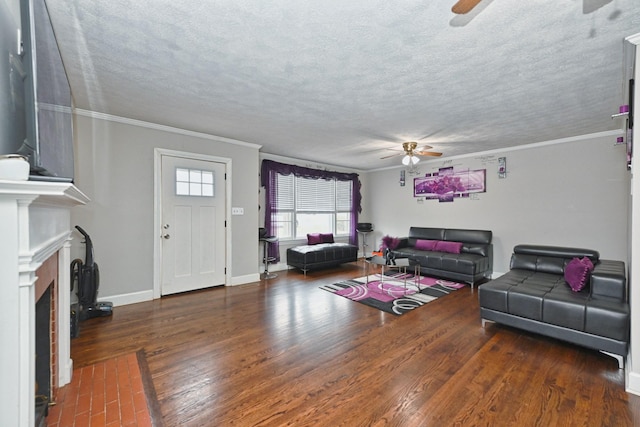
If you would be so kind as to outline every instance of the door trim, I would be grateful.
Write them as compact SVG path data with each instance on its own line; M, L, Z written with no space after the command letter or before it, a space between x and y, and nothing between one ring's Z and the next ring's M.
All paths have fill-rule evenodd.
M154 212L153 269L153 299L157 299L161 297L162 247L162 240L158 231L161 229L161 209L162 205L161 188L161 160L163 155L188 159L217 162L225 164L226 175L225 184L226 195L225 200L225 220L227 225L225 229L225 274L224 285L229 286L232 275L231 266L232 264L231 253L232 232L229 219L231 216L231 193L232 159L223 157L159 148L154 148Z

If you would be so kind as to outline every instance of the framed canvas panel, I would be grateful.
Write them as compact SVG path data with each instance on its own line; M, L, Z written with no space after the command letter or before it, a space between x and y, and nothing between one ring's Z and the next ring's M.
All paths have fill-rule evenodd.
M442 202L452 201L456 198L463 197L467 197L472 193L481 193L486 191L486 169L470 170L459 170L457 171L452 168L442 168L437 172L421 177L414 178L414 197L422 197L426 199L436 199Z

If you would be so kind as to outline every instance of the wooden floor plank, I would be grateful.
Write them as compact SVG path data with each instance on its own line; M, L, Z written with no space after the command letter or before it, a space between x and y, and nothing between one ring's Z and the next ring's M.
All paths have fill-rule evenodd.
M319 286L363 275L363 264L353 264L305 275L295 271L279 272L279 278L242 286L217 288L166 297L159 300L115 308L113 317L91 319L81 323L80 336L72 341L72 357L76 368L143 349L165 426L254 425L409 426L442 425L569 425L629 426L640 425L640 398L624 391L624 374L613 359L593 351L499 325L481 326L476 292L467 287L402 316L395 316L321 290Z

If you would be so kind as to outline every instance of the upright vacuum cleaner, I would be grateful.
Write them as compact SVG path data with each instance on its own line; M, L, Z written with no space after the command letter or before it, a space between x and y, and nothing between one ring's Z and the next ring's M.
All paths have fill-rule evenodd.
M85 320L91 318L108 316L112 315L113 306L111 302L97 302L98 291L99 287L99 270L98 265L94 260L93 246L90 236L79 226L74 227L84 236L86 248L85 255L85 261L76 258L71 264L71 291L77 285L78 306L75 314L78 320ZM74 335L73 318L72 319L72 337ZM77 336L77 326L74 334ZM72 317L74 313L72 308Z

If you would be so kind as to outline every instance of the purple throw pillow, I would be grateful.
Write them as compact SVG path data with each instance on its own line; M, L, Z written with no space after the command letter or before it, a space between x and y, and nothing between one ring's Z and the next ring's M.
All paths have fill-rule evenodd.
M464 243L459 242L443 241L439 241L436 243L435 250L437 251L456 254L460 254Z
M320 233L321 242L324 243L334 243L334 238L333 233Z
M564 272L564 277L566 281L570 287L572 291L577 292L581 291L586 285L588 276L590 272L588 264L577 258L573 258L566 266ZM590 261L589 259L589 264L593 265Z
M429 240L417 239L415 245L415 249L422 250L430 251L434 251L437 243L439 241L433 240Z
M589 272L591 272L594 270L594 266L592 261L587 257L583 257L580 261L588 268Z
M319 233L313 233L311 234L307 234L307 244L309 245L313 245L323 243L322 240L321 234Z

